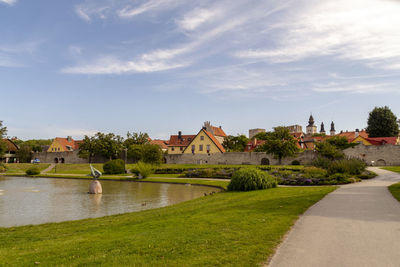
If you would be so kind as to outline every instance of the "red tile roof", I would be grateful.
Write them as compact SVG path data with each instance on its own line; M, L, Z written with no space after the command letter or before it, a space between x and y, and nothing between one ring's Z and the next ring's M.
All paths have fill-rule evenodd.
M266 141L264 140L260 140L254 139L256 140L250 140L247 144L244 150L244 152L251 152L253 151L258 147L264 144L265 144Z
M388 144L396 145L397 143L398 137L380 137L376 138L364 138L373 145L378 146Z
M64 138L56 137L55 140L62 146L65 151L72 151L77 150L79 149L79 145L84 142L81 140L75 140L71 138L69 142L68 138ZM70 147L71 149L67 148Z
M354 140L357 136L356 132L357 134L357 132L353 131L351 132L343 132L336 135L336 136L340 136L345 137L350 141ZM359 132L358 133L358 135L364 138L368 138L368 133L365 131L361 131Z
M196 136L197 135L181 135L181 139L178 138L178 135L172 135L171 134L170 139L168 143L168 146L175 147L175 146L182 147L187 147Z
M225 153L226 152L224 148L220 143L214 136L214 135L207 131L203 129L199 132L204 131L206 134L214 143L222 153ZM222 129L221 130L223 133ZM218 129L220 129L219 127Z
M225 137L227 136L225 132L221 129L223 128L211 126L215 136Z
M170 142L166 140L162 140L154 139L155 140L150 140L150 144L157 145L158 145L163 149L167 149L168 147L168 143Z
M13 152L17 152L19 149L18 147L12 140L8 139L3 139L3 140L7 145L7 151Z

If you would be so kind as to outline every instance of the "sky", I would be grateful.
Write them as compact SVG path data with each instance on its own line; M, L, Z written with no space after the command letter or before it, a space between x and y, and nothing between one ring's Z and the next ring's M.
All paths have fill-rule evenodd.
M147 132L153 138L168 139L170 134L197 134L205 120L216 126L222 126L227 134L247 134L250 128L264 128L269 130L276 126L299 124L305 127L312 113L318 126L323 121L327 129L333 120L338 131L365 128L369 112L376 106L389 106L396 115L400 116L400 0L234 0L203 0L199 1L167 0L0 0L0 119L8 129L8 135L24 139L64 137L68 135L78 138L100 131L124 135L128 132Z

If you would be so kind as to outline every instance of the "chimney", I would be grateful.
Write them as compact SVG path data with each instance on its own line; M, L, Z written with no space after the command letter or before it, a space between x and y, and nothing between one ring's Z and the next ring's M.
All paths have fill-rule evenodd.
M178 133L178 140L181 140L182 138L182 133L180 130Z
M257 140L255 137L253 140L253 147L256 147L257 145Z
M355 133L355 137L356 139L359 135L359 129L356 129Z
M68 136L67 139L68 142L72 142L72 137L70 136Z

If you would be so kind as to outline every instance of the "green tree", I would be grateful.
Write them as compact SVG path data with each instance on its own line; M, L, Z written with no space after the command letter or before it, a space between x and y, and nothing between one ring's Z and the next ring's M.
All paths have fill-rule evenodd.
M6 134L7 134L7 127L3 126L3 121L0 121L0 157L2 157L5 153L7 149L7 144L2 140L4 139Z
M103 156L110 159L110 160L118 158L119 154L122 152L123 148L123 141L122 137L119 136L112 133L105 134L100 132L95 135L94 139L95 149L95 155L98 155Z
M129 148L129 146L134 144L138 144L140 145L149 143L149 135L146 133L139 132L139 133L134 132L132 133L128 132L127 134L127 138L124 142L124 146L127 148Z
M281 164L283 158L293 156L300 150L297 146L297 141L290 133L288 128L279 126L281 127L275 127L273 132L271 132L267 135L265 144L256 149L256 151L261 152L266 152L270 154L274 155L275 158L279 160L279 164Z
M337 149L342 150L352 147L353 147L358 144L354 143L349 143L347 138L342 136L335 136L326 140L326 142L336 147Z
M390 107L384 106L386 107L375 107L369 114L368 122L368 126L366 130L370 137L391 137L399 135L399 126L397 122L397 118L389 108Z
M91 163L94 156L95 156L96 150L96 142L95 137L91 137L85 136L82 143L79 146L79 151L78 153L79 157L87 159L89 159L89 163Z
M154 164L158 165L161 164L163 153L160 147L161 146L149 144L144 144L142 150L142 161L145 163Z
M135 163L139 162L142 158L143 152L143 145L133 144L128 147L127 156L130 159Z
M19 149L16 153L16 157L18 158L20 163L30 163L33 155L31 146L27 144L22 144Z
M272 133L270 132L261 132L257 134L253 137L253 139L256 138L258 140L267 140L268 136Z
M344 158L344 153L334 145L329 142L325 141L324 142L316 143L315 149L318 153L319 155L332 160L335 160Z
M227 152L243 152L249 140L246 136L242 134L242 135L233 136L231 135L226 137L223 142L222 144L224 148L225 148Z

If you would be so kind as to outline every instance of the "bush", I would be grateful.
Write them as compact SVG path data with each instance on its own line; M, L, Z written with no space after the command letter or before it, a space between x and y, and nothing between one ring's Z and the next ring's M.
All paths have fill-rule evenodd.
M162 160L163 154L162 150L161 150L160 146L156 145L148 144L144 144L142 150L142 161L145 163L160 165Z
M26 170L26 175L32 176L35 175L39 175L40 173L40 171L38 167L32 167Z
M376 177L378 175L374 172L370 171L364 171L364 172L356 176L359 178L362 179L371 179Z
M328 171L330 174L339 173L345 173L353 175L358 175L362 173L365 169L366 168L366 164L361 160L357 159L342 159L344 160L334 161L329 165Z
M4 164L0 163L0 173L4 172L8 169L7 168Z
M260 170L254 169L241 169L233 174L231 181L228 186L228 191L248 191L262 189L272 188L278 186L275 178Z
M139 162L136 164L136 168L132 170L132 173L136 173L138 176L139 174L143 177L141 178L146 178L154 172L154 169L152 165L143 162Z
M322 178L327 176L327 171L323 169L315 167L307 167L303 169L303 173L304 173L303 177L306 178Z
M324 169L328 169L332 161L330 159L323 157L319 157L315 159L312 163L313 166Z
M346 182L350 176L348 174L344 173L337 173L333 174L329 176L329 180L336 181L340 183Z
M115 159L117 160L112 160L107 162L104 164L103 165L103 169L105 174L124 174L125 172L125 163L124 161L120 159Z
M296 166L300 165L300 161L296 160L293 160L291 163L291 165L295 165Z

